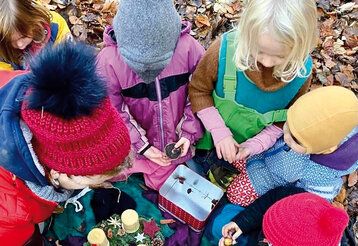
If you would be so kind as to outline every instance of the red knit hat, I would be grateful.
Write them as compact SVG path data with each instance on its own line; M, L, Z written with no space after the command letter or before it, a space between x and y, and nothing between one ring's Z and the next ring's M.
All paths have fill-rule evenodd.
M41 164L51 169L71 175L90 175L101 174L122 164L130 150L130 139L128 130L116 109L111 105L104 82L96 73L95 52L93 48L83 44L64 42L40 53L31 64L31 72L27 78L29 86L21 110L21 117L33 134L32 142L33 148Z
M118 113L111 105L109 99L105 99L100 105L90 116L82 116L76 119L66 120L57 116L44 111L26 109L24 105L21 112L22 118L31 130L34 136L32 141L33 147L41 164L62 173L77 175L89 175L100 174L114 168L122 163L129 153L130 149L130 140L127 128L120 117Z
M326 200L314 194L308 193L302 193L283 198L268 209L264 216L263 223L263 231L266 238L273 246L338 246L345 228L348 224L349 218L347 214L344 210L334 207Z

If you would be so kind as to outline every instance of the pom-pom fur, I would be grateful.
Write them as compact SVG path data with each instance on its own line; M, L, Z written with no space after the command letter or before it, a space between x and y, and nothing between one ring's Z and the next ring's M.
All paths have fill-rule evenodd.
M30 63L31 73L28 80L30 91L27 100L28 109L43 109L48 112L63 118L69 119L84 115L89 115L103 100L106 96L106 88L103 81L96 73L96 56L94 48L82 43L76 43L67 41L60 44L45 49Z

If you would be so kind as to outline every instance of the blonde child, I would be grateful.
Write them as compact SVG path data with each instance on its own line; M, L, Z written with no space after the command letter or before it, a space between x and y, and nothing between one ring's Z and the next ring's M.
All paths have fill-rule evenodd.
M0 2L0 70L22 70L26 68L27 62L27 58L36 54L45 46L48 44L58 43L59 42L67 37L71 36L70 31L65 21L57 12L49 11L42 6L39 1L27 0L5 0Z
M286 0L279 1L271 0L251 0L247 2L237 28L233 31L224 34L211 45L198 65L189 87L189 96L193 111L199 117L207 131L203 138L198 142L196 157L213 156L211 149L215 147L216 158L223 159L231 163L235 161L238 148L240 143L262 131L265 135L265 141L274 142L282 135L282 129L271 123L285 121L285 109L309 89L311 81L312 61L310 54L317 42L317 20L316 5L314 0L300 0L296 1ZM204 162L199 164L208 164Z
M148 1L144 0L135 1L129 0L122 0L112 26L106 29L104 36L105 47L98 56L98 65L100 73L106 78L112 103L125 120L131 136L132 148L136 154L133 167L126 172L127 176L133 173L143 173L146 185L153 189L158 190L177 165L191 159L191 146L203 135L199 120L193 115L188 98L188 84L190 77L204 52L203 47L189 34L191 25L187 22L182 22L171 0ZM175 143L175 148L182 148L182 154L177 159L171 160L167 158L165 151L166 145ZM124 179L123 175L117 179Z
M17 71L0 71L0 77L5 72L8 80L0 89L0 179L0 240L6 244L15 246L26 245L43 245L37 224L49 218L59 203L68 200L76 189L100 185L130 166L127 156L130 150L130 140L128 130L115 108L111 106L104 83L100 77L96 74L95 53L94 49L83 45L66 42L41 52L31 63L31 72L20 75ZM13 76L8 75L13 72Z

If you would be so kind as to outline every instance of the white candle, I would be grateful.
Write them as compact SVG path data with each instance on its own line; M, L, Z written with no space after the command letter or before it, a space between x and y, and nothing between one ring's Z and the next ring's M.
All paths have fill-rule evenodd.
M108 246L110 245L108 240L106 236L104 231L102 229L98 228L93 228L89 233L87 237L88 242L92 245L101 246Z
M136 232L139 228L139 219L138 214L135 210L129 209L127 209L122 213L121 218L123 225L124 228L127 233L132 233Z

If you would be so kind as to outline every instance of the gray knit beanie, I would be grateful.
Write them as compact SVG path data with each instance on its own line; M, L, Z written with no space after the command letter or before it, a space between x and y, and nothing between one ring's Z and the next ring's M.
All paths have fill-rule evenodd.
M166 66L170 61L175 49L181 30L181 19L173 4L173 0L121 0L119 4L119 8L113 22L113 26L120 53L127 65L147 83L152 82Z

